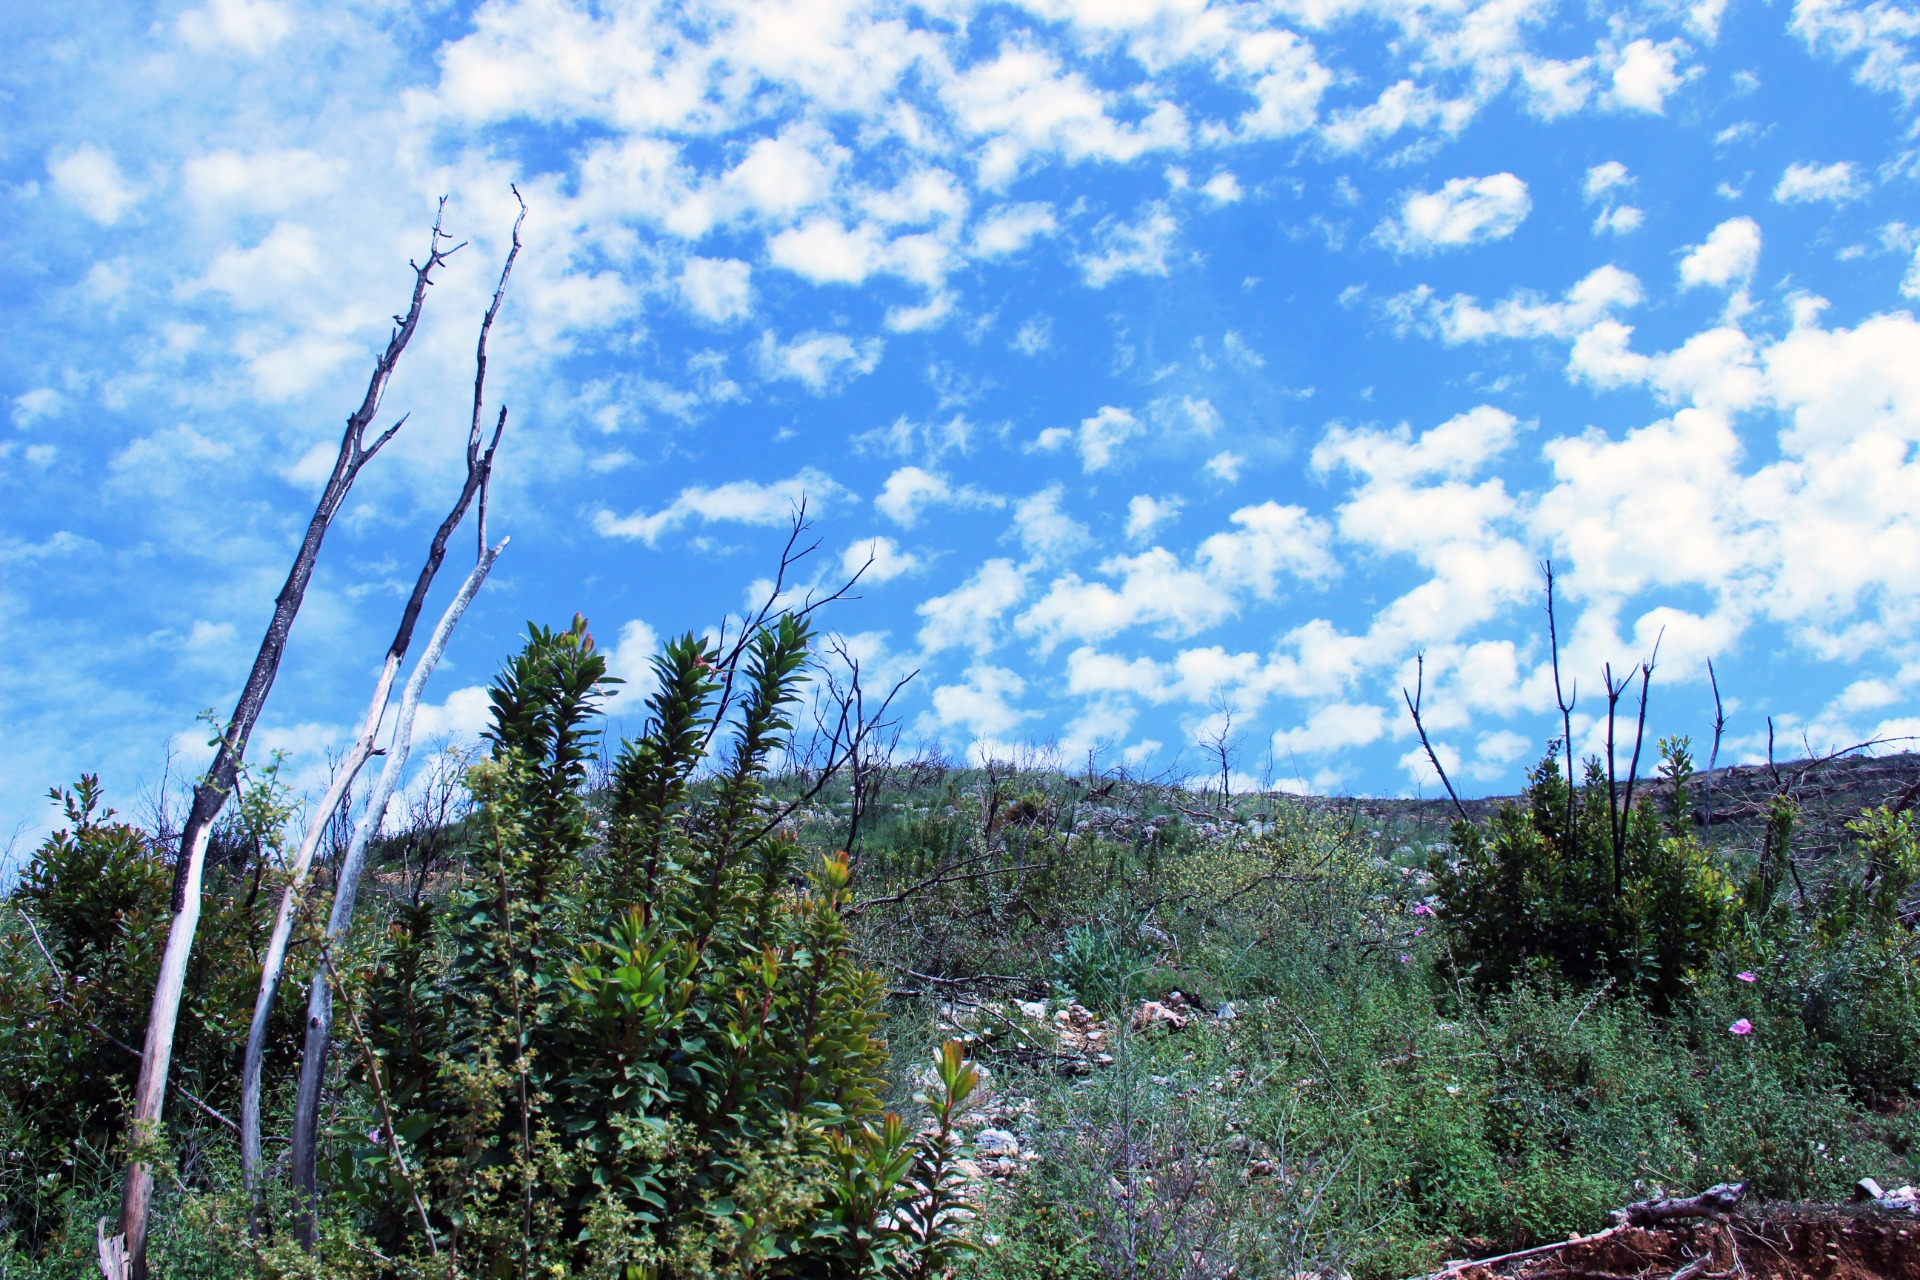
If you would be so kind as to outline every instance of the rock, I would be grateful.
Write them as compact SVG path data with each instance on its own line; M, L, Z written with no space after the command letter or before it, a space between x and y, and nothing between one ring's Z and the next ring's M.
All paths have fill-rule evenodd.
M1023 1016L1036 1021L1043 1021L1047 1018L1045 1002L1032 1001L1034 1002L1019 1002L1017 1007Z
M1157 1001L1147 1001L1134 1014L1131 1025L1135 1031L1146 1031L1157 1025L1165 1025L1170 1032L1183 1031L1188 1024L1189 1018L1176 1009Z
M1219 1007L1216 1017L1221 1021L1231 1021L1237 1019L1239 1015L1231 1002L1223 1002Z
M1226 1146L1228 1151L1238 1154L1245 1153L1249 1150L1251 1143L1247 1135L1243 1133L1235 1133L1227 1139Z
M1002 1129L988 1128L979 1131L974 1140L975 1150L980 1156L990 1158L1009 1158L1019 1155L1019 1143L1014 1134Z
M1906 1185L1876 1198L1873 1202L1877 1207L1888 1210L1913 1214L1920 1214L1920 1192L1910 1185Z
M1863 1177L1855 1183L1852 1194L1853 1200L1879 1200L1887 1194L1879 1183L1871 1177Z

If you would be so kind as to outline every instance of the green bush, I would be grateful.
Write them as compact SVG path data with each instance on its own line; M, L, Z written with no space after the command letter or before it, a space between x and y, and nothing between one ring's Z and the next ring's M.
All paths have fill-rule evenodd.
M52 1247L67 1225L67 1208L87 1199L117 1175L126 1101L131 1091L170 914L173 871L167 853L146 833L103 808L97 776L50 794L64 809L67 824L42 841L5 904L0 944L0 1201L0 1239L9 1234L31 1255ZM256 957L271 924L272 883L263 884L264 860L257 848L249 866L209 865L199 937L188 970L174 1052L163 1139L174 1174L187 1186L205 1186L225 1137L221 1124L191 1099L232 1115L238 1098L232 1055L245 1036L258 972ZM264 813L261 787L244 794L223 842L244 848L272 834L243 825ZM269 1034L269 1069L287 1070L294 1058L299 1012L283 1009ZM92 1221L81 1223L90 1243Z
M1483 829L1464 822L1455 825L1449 845L1430 862L1454 955L1484 990L1508 986L1525 971L1538 968L1586 987L1607 983L1668 1009L1732 935L1738 895L1691 830L1686 794L1692 771L1684 742L1661 742L1664 775L1672 790L1672 808L1664 822L1646 802L1620 812L1601 762L1588 760L1584 785L1576 790L1562 776L1553 750L1530 772L1522 803L1503 806Z
M732 678L716 670L720 656L686 636L658 657L648 730L619 756L599 840L584 795L590 723L607 671L581 621L559 633L538 627L493 687L493 757L469 776L478 807L472 877L439 912L404 910L346 985L368 1032L351 1070L359 1103L340 1134L334 1181L360 1204L378 1248L391 1256L456 1255L467 1275L557 1273L642 1277L928 1274L954 1251L953 1165L961 1150L948 1122L915 1139L897 1119L879 1117L881 980L856 962L842 918L851 871L843 855L802 874L799 845L779 831L763 800L767 765L784 744L805 670L808 629L790 617L756 635ZM938 1119L965 1097L971 1072L954 1052L943 1055L931 1104ZM709 778L694 784L714 739L728 743ZM379 1132L389 1111L399 1144ZM730 686L738 702L731 712L717 695Z

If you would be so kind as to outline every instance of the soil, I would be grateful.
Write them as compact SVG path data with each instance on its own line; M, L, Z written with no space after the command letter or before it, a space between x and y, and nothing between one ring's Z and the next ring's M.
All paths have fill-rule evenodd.
M1686 1273L1682 1280L1920 1280L1920 1217L1867 1207L1776 1205L1735 1213L1727 1222L1699 1221L1647 1228L1620 1228L1534 1256L1454 1265L1438 1274L1446 1280L1671 1280Z

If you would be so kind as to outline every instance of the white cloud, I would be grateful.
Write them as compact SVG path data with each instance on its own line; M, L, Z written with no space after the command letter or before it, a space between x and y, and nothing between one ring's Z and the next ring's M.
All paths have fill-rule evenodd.
M1080 452L1084 472L1092 473L1105 469L1111 465L1120 446L1141 433L1143 427L1129 410L1105 405L1096 414L1082 420L1077 429L1058 427L1044 429L1029 448L1051 452L1072 443Z
M1617 189L1633 185L1633 181L1625 164L1614 159L1591 167L1587 170L1583 185L1583 196L1588 203L1593 203Z
M1473 296L1461 294L1442 300L1426 285L1384 301L1383 311L1402 329L1419 329L1453 345L1496 338L1523 339L1542 337L1570 338L1590 328L1619 309L1634 307L1644 300L1640 284L1633 275L1609 264L1593 271L1565 291L1560 302L1551 302L1531 290L1522 290L1486 309Z
M1056 578L1044 596L1015 621L1018 632L1037 637L1044 650L1067 640L1097 640L1136 626L1149 626L1165 636L1193 635L1234 615L1244 597L1270 598L1278 592L1283 579L1311 583L1328 581L1338 570L1329 549L1330 527L1301 508L1268 502L1239 509L1229 517L1233 528L1203 539L1189 564L1160 546L1136 555L1111 557L1098 567L1111 581L1086 581L1072 572Z
M874 501L875 508L883 515L907 529L914 526L926 508L937 505L996 507L1003 505L1003 499L969 486L956 486L945 475L916 466L904 466L891 473Z
M1606 96L1607 102L1616 109L1663 115L1666 97L1691 77L1691 72L1683 73L1677 69L1678 60L1689 51L1684 41L1674 40L1657 44L1645 38L1632 41L1613 57L1610 76L1611 86Z
M1168 274L1167 256L1179 226L1166 207L1156 204L1149 207L1137 222L1130 224L1109 224L1099 232L1100 251L1081 257L1080 264L1087 283L1099 289L1121 275L1136 274L1164 276Z
M849 228L833 217L818 216L801 225L780 232L767 243L770 262L814 283L859 284L887 263L886 245L871 223Z
M809 467L789 478L769 483L744 480L709 486L686 486L670 505L650 514L637 511L622 518L603 508L594 514L593 526L603 536L643 541L650 546L657 545L661 535L696 519L703 523L732 522L761 526L783 525L791 519L803 498L812 512L848 496L845 489L825 473Z
M1543 119L1552 120L1582 110L1594 94L1593 59L1588 57L1565 61L1538 57L1526 57L1519 62L1522 80L1527 92L1529 112Z
M656 688L656 680L650 661L663 649L656 631L642 619L631 619L620 627L613 647L600 650L608 662L608 673L624 682L615 687L606 704L608 714L639 713Z
M683 267L679 280L681 296L690 310L700 317L716 323L723 323L748 316L752 309L751 267L748 263L733 259L715 259L696 256L689 258Z
M993 647L998 620L1026 596L1029 573L1005 557L986 560L965 583L951 592L928 599L917 608L917 613L926 620L918 634L918 642L923 651L930 654L961 645L979 654Z
M1010 344L1011 348L1029 357L1037 355L1051 344L1052 323L1050 318L1041 316L1031 318L1022 324Z
M1012 530L1028 554L1044 559L1055 559L1087 545L1091 540L1087 527L1067 514L1061 505L1066 492L1063 485L1055 484L1017 502L1014 508Z
M1909 105L1920 99L1920 61L1914 46L1920 42L1920 21L1909 6L1884 0L1796 0L1791 28L1813 51L1823 53L1836 62L1860 56L1854 75L1857 82L1880 91L1898 93Z
M1179 498L1156 498L1150 494L1134 495L1129 502L1125 530L1128 537L1136 541L1150 538L1160 526L1176 518L1183 504Z
M1771 198L1780 203L1825 202L1839 204L1859 197L1864 191L1856 166L1850 162L1841 161L1822 166L1809 163L1791 163L1775 187Z
M1014 703L1025 693L1026 681L1011 669L976 663L965 671L963 683L937 686L930 697L939 728L948 730L961 729L975 737L992 738L1010 733L1035 714L1018 708Z
M1356 151L1407 129L1431 129L1443 135L1457 134L1474 115L1478 105L1471 97L1447 98L1404 78L1381 92L1376 100L1368 106L1337 111L1322 130L1322 135L1336 151Z
M1373 704L1333 703L1315 709L1304 724L1294 728L1278 730L1272 736L1272 747L1277 756L1299 755L1313 757L1369 745L1383 737L1387 731L1387 716L1383 709Z
M1245 455L1223 450L1208 459L1205 465L1205 471L1227 485L1237 483L1241 469L1246 461Z
M1409 192L1403 199L1399 217L1382 223L1375 233L1381 242L1402 253L1430 253L1436 250L1483 243L1512 235L1532 210L1526 184L1514 174L1505 172L1481 177L1449 179L1438 192Z
M188 200L203 211L229 210L281 214L333 194L348 171L342 160L307 148L258 150L248 153L220 150L189 157L182 169L182 189Z
M272 0L209 0L206 4L182 13L178 21L178 29L183 40L194 48L205 49L225 46L257 56L265 53L292 32L295 23L285 6Z
M1226 204L1236 202L1244 196L1243 188L1235 175L1227 171L1220 171L1198 189L1217 204Z
M840 333L804 332L785 344L779 343L770 329L763 333L758 351L760 368L765 376L800 382L816 394L822 394L832 386L870 372L878 365L884 344L877 338L852 339Z
M94 222L108 226L117 224L125 213L136 204L140 196L139 189L121 171L111 154L90 143L49 161L48 169L55 191Z
M16 428L27 428L36 422L58 413L62 406L63 398L59 392L49 387L40 387L27 390L14 398L10 418Z
M974 253L980 257L995 258L1017 253L1038 237L1054 234L1058 229L1052 205L1041 202L997 206L975 228L972 240Z
M440 704L423 702L418 705L413 728L413 742L425 743L447 738L457 743L478 742L492 721L491 701L487 687L475 685L452 690Z
M904 550L890 537L877 536L855 542L847 547L842 556L842 573L849 577L864 567L863 581L883 583L922 568L922 561L912 553Z
M1679 274L1683 287L1689 288L1704 285L1720 288L1747 284L1756 269L1761 246L1761 231L1752 218L1742 216L1719 223L1702 244L1693 248L1680 263Z
M1184 147L1188 137L1187 122L1177 105L1158 100L1137 124L1116 121L1109 109L1118 105L1111 95L1091 85L1079 71L1068 71L1054 54L1018 37L1003 44L996 58L975 64L946 83L942 91L960 129L985 142L979 148L979 178L983 187L1000 188L1018 174L1030 154L1054 151L1070 162L1092 159L1130 161L1150 151Z
M1644 221L1643 211L1636 207L1628 205L1606 207L1594 220L1593 231L1596 235L1605 234L1624 235L1638 229Z

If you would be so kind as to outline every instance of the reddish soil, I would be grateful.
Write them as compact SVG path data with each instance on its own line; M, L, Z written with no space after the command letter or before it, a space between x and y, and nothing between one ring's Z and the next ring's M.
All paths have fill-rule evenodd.
M1920 1218L1868 1208L1763 1206L1735 1215L1726 1223L1700 1221L1650 1228L1624 1228L1531 1257L1470 1263L1442 1271L1445 1280L1898 1280L1920 1280Z

